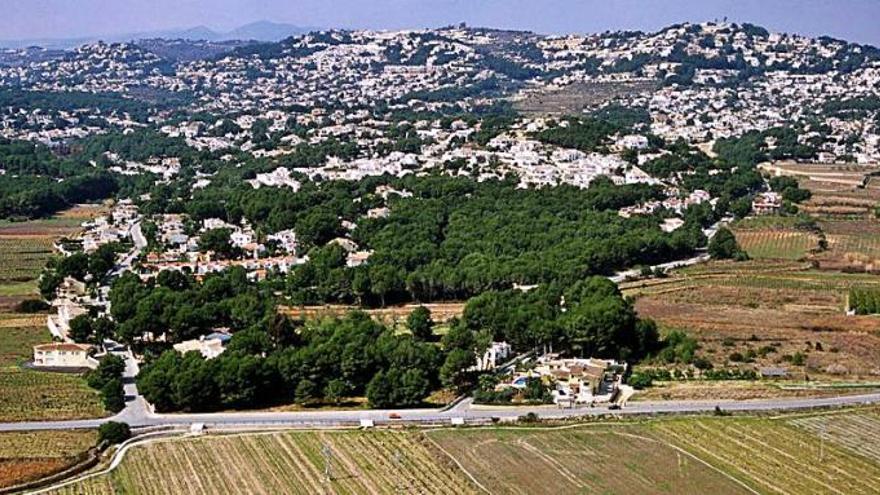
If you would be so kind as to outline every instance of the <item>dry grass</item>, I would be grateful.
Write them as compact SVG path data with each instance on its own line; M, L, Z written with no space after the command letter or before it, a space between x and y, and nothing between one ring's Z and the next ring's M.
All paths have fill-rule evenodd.
M279 312L296 319L302 319L329 316L341 316L352 310L362 310L374 318L389 324L404 321L419 304L408 304L374 309L363 309L355 306L335 305L313 306L279 306ZM464 303L454 302L446 303L429 303L422 305L430 309L434 322L444 322L454 317L460 316L464 308Z
M880 319L872 316L849 316L844 313L846 296L850 287L877 287L880 281L876 276L811 270L798 263L759 260L746 263L712 263L676 272L670 278L623 285L624 294L637 297L636 308L640 315L653 318L664 327L682 329L697 337L702 347L700 354L709 359L717 366L730 366L729 355L735 352L743 354L769 346L775 350L747 366L785 366L800 374L803 368L789 366L782 358L799 352L806 355L806 369L810 375L875 379L880 372Z

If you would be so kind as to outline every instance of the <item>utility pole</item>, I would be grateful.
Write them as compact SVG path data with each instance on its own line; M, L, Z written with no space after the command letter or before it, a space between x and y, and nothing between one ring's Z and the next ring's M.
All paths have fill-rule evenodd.
M331 465L333 453L332 449L328 443L324 443L321 449L321 453L324 458L324 478L323 482L328 483L332 480L332 469Z
M392 462L395 467L395 471L402 474L405 473L405 470L401 469L404 459L404 455L402 451L396 450L392 457ZM411 486L407 479L401 479L401 484L396 487L398 492L408 492Z

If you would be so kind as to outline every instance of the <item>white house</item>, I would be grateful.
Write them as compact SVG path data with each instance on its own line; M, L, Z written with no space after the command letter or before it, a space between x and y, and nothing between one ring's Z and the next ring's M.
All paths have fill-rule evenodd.
M53 336L61 340L67 340L67 336L70 330L70 321L77 316L88 313L87 309L81 305L68 299L56 299L52 304L57 307L57 315L48 315L47 322L48 329Z
M506 342L492 342L489 348L484 353L482 357L478 356L477 359L476 369L479 371L485 371L494 369L501 364L511 355L512 349L510 344Z
M98 361L88 355L93 347L89 345L72 343L48 343L33 346L34 357L33 362L34 367L53 368L86 368L93 369L98 366Z
M626 135L621 138L618 142L619 146L626 149L644 149L648 147L648 137L641 135Z
M199 352L207 359L212 359L222 354L225 350L225 346L231 338L231 334L220 332L215 332L208 335L204 335L199 338L181 342L174 345L173 348L182 354L189 352Z

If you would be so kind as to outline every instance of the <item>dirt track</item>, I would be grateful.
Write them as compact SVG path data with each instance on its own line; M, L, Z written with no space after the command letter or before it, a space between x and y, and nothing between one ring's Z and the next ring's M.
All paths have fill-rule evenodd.
M356 306L340 305L325 305L323 306L280 306L278 311L295 319L309 318L324 315L341 315L352 310L361 309ZM456 316L460 316L466 303L460 302L452 302L450 303L429 303L421 305L430 310L434 321L439 322L445 322ZM420 304L408 304L382 308L362 310L375 318L385 321L405 319Z

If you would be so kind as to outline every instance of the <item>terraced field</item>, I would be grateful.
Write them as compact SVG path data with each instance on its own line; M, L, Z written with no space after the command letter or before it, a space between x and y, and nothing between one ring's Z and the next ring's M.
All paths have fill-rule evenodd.
M149 494L283 493L287 494L346 493L402 493L461 494L476 493L476 489L452 463L436 455L417 433L385 431L365 432L355 431L338 432L293 432L212 437L184 440L161 441L133 449L120 468L111 475L64 488L56 493L109 493L112 486L122 493ZM326 466L329 461L329 477Z
M729 472L761 493L788 494L814 494L819 493L848 494L876 494L880 481L880 464L843 447L824 442L810 432L796 428L782 420L760 419L701 418L697 419L658 421L651 426L657 433L717 467Z
M91 430L66 431L10 432L0 434L0 488L6 487L37 479L62 470L74 463L89 449L95 445L97 438L96 432Z

